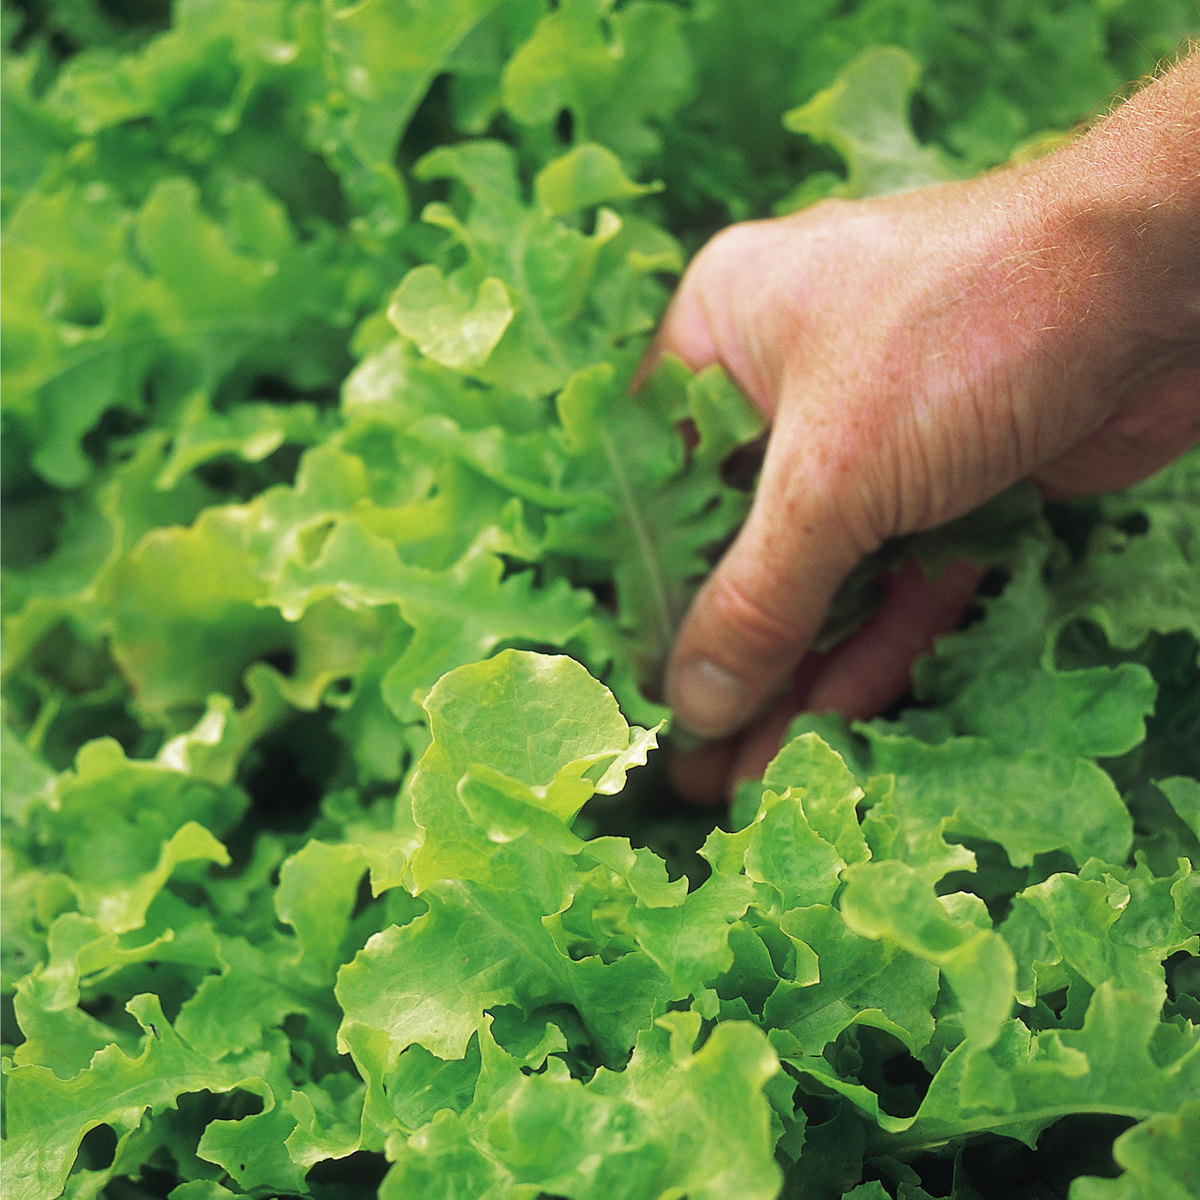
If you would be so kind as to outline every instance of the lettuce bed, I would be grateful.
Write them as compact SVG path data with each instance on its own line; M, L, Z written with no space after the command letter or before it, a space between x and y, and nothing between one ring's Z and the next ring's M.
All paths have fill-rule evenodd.
M687 595L746 510L746 460L760 424L720 375L665 367L635 402L625 387L688 253L729 220L983 170L1068 128L1200 28L1192 2L766 1L330 0L4 3L4 683L3 770L4 1200L270 1197L639 1200L1034 1198L1184 1200L1200 1188L1200 458L1195 453L1129 493L1043 510L1022 492L913 548L932 562L966 542L994 568L972 621L921 664L906 708L863 725L810 717L729 813L693 813L669 795L656 748L669 720L652 687Z

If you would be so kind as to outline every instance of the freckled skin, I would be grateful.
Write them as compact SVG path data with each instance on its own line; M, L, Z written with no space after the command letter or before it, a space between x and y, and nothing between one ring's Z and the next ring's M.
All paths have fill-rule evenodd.
M1157 470L1200 438L1200 52L1164 72L1078 139L1045 158L970 180L861 202L826 201L788 217L736 225L716 236L692 263L666 315L649 360L669 351L696 368L719 362L772 423L758 491L747 524L702 590L679 631L667 674L667 691L682 724L711 743L677 763L676 779L684 793L706 798L765 765L782 732L781 712L808 706L867 716L904 690L911 657L957 621L975 586L966 567L937 582L907 577L856 643L817 661L804 658L838 586L859 559L889 537L932 527L968 511L1022 477L1032 477L1055 497L1123 487Z

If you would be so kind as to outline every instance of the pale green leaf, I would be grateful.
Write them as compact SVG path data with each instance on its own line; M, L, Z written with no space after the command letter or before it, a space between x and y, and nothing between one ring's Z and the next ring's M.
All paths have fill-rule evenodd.
M392 298L388 311L389 318L401 333L411 338L427 356L444 365L461 369L478 367L484 364L510 324L516 311L507 289L501 280L491 276L483 279L472 293L461 281L443 276L437 266L425 265L410 271Z
M620 159L604 146L585 142L549 163L537 175L534 186L537 200L554 214L559 215L602 204L612 204L639 197L660 189L652 185L638 184L626 175Z
M143 994L128 1005L144 1031L141 1053L131 1058L113 1045L98 1053L85 1071L70 1079L60 1079L45 1067L31 1064L7 1072L8 1121L3 1189L6 1200L24 1200L33 1195L57 1196L66 1179L80 1142L88 1130L105 1123L119 1133L134 1130L146 1114L173 1108L181 1095L198 1092L223 1093L242 1087L257 1091L266 1056L262 1053L215 1063L180 1040L164 1016L157 997Z
M920 145L912 130L909 107L921 65L901 48L876 45L864 51L842 71L834 83L783 117L787 129L829 144L845 159L848 175L840 193L853 197L879 195L925 185L951 177L945 156L933 147Z

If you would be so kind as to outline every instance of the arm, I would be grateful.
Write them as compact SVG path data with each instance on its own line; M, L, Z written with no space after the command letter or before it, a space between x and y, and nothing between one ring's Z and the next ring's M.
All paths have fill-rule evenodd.
M803 660L839 584L860 558L890 537L932 527L971 509L1020 478L1032 476L1056 496L1119 488L1155 471L1200 437L1200 54L1192 54L1140 91L1082 137L1043 159L959 183L861 202L825 202L794 216L730 227L697 255L669 309L654 350L677 354L694 367L719 362L773 423L758 491L744 528L699 594L679 631L667 671L667 693L682 727L717 744L681 762L680 788L698 795L709 789L697 781L758 772L774 750L788 715L802 707L867 716L903 691L912 655L954 622L975 585L970 570L952 571L937 583L901 578L879 617L851 643L818 664ZM725 739L759 721L739 748Z

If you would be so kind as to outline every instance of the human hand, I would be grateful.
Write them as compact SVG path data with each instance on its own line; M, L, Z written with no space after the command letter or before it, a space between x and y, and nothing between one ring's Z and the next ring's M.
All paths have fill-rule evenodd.
M745 526L696 598L680 629L667 669L666 692L680 726L708 743L675 759L673 774L680 792L709 799L766 766L793 714L803 708L866 717L904 692L912 659L958 620L975 589L979 572L964 563L931 582L910 566L894 578L878 615L848 642L824 656L806 655L838 587L855 564L889 538L939 526L1029 475L1056 497L1119 488L1146 476L1186 449L1200 434L1200 200L1199 59L1176 69L1176 92L1163 100L1161 83L1143 92L1138 152L1129 148L1129 124L1113 133L1113 120L1049 158L972 180L861 202L824 202L793 216L735 226L718 235L693 261L668 311L650 357L673 353L695 369L719 362L772 424L755 500ZM1161 145L1162 103L1178 105L1179 144ZM1148 141L1159 147L1157 174L1144 166Z

